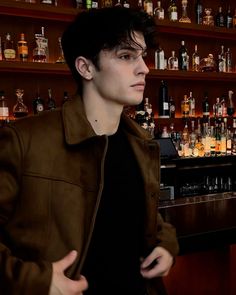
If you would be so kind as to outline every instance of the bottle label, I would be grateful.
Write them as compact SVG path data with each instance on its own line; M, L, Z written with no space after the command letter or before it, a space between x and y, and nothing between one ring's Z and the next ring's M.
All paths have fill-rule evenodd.
M28 55L28 46L26 45L22 45L18 47L18 51L19 55Z
M169 110L169 103L167 102L163 102L163 108L164 112L165 110Z
M170 16L170 20L173 21L177 21L178 19L178 17L177 12L171 12Z
M98 2L96 1L92 1L92 8L97 9L98 9Z
M5 49L4 52L4 57L7 59L15 59L16 55L16 51L13 49Z
M43 105L41 104L37 104L36 108L37 112L42 112L44 109Z

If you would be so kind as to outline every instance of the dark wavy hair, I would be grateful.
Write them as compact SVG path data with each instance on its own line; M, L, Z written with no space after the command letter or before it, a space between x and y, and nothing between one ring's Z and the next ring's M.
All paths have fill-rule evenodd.
M95 66L99 69L98 58L100 51L105 49L110 50L124 43L134 43L132 32L137 31L143 33L148 48L156 46L156 32L154 19L143 11L140 11L135 9L119 7L107 7L109 8L91 9L78 14L74 21L67 27L62 36L62 46L65 58L74 78L78 85L78 90L80 94L82 90L82 79L75 67L75 61L78 56L82 56L91 60Z

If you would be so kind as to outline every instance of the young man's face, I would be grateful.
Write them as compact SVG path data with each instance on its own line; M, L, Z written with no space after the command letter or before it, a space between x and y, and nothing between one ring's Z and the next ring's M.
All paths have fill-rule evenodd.
M96 89L101 97L106 100L112 101L121 105L136 105L142 102L145 85L145 78L149 71L143 59L146 53L146 45L144 39L143 34L135 31L133 37L137 44L119 46L119 47L111 51L105 50L101 50L99 57L99 70L96 70L93 78L93 82Z

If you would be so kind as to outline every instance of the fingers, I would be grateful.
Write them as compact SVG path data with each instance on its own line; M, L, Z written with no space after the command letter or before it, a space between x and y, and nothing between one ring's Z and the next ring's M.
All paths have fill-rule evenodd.
M72 251L67 254L67 255L57 262L57 264L62 271L66 270L68 267L72 265L75 260L77 256L77 251L73 250Z

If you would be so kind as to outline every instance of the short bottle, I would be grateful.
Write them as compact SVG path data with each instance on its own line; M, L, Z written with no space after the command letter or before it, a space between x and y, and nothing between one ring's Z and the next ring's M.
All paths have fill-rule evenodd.
M28 45L26 40L25 39L25 34L23 33L20 34L20 39L17 44L18 56L19 60L24 62L28 61Z
M178 10L175 0L171 0L169 5L168 10L169 20L173 22L178 21Z
M191 23L191 19L188 17L187 12L187 8L188 0L182 0L182 15L180 19L179 18L179 22L186 23Z
M28 109L26 105L24 104L23 100L24 90L22 89L16 89L16 93L17 101L15 105L13 107L13 115L16 119L24 117L28 115Z
M172 96L170 96L169 99L169 106L170 114L170 118L175 118L176 109L175 102Z
M153 4L152 0L144 0L143 4L144 8L144 10L147 14L152 15L153 15Z
M161 5L161 1L157 1L157 6L154 10L154 14L157 18L159 20L163 20L164 18L164 10L162 6Z
M155 52L155 69L164 70L165 68L165 59L164 50L159 46Z
M5 60L10 61L14 61L16 58L16 52L13 40L12 41L10 33L7 33L6 36L3 46L3 55Z
M171 70L177 70L179 69L178 64L178 59L175 55L175 51L172 51L172 55L169 57L168 62L168 69Z
M44 101L41 97L39 93L37 93L35 99L33 101L33 112L34 114L38 114L44 111L45 107L44 105Z

